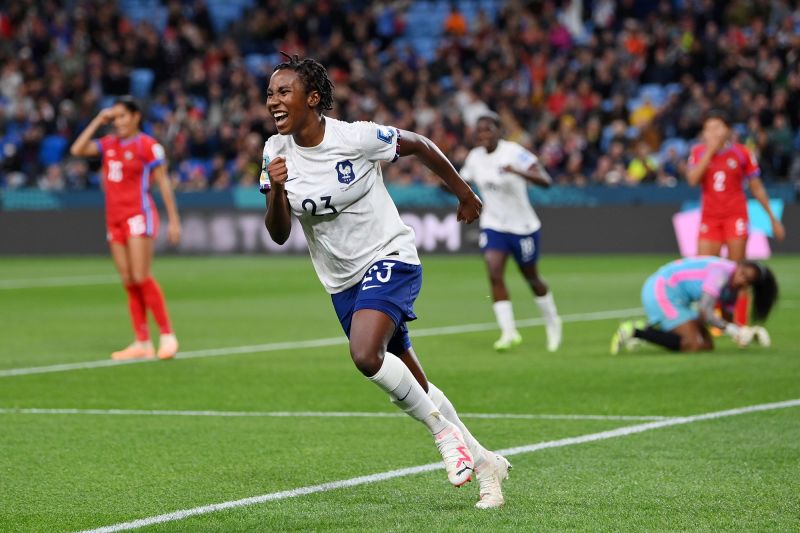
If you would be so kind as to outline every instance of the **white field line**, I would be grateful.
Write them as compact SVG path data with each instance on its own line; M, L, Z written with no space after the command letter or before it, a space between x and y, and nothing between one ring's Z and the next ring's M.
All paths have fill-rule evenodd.
M254 345L178 352L177 359L185 359L258 353L330 346L347 344L347 339L343 336L315 339L303 341L291 341ZM7 377L105 367L127 364L148 363L155 360L114 361L110 359L92 361L0 370L0 377ZM410 334L413 338L495 330L497 327L496 322L468 324L412 330ZM561 316L563 323L583 322L631 317L642 312L642 308L623 309L573 314ZM542 317L515 321L518 327L527 327L544 325Z
M89 274L82 275L30 278L18 278L0 279L0 290L7 289L33 289L43 287L63 287L75 286L120 283L118 274ZM550 273L551 277L564 281L585 280L585 273L572 273L562 272L560 273ZM609 277L618 278L628 276L624 273L608 272L606 273L595 273L592 277Z
M0 415L7 414L36 415L97 415L130 416L168 416L191 417L257 417L292 418L299 417L340 418L405 418L408 416L401 412L361 412L303 411L296 412L286 411L261 412L257 411L169 410L111 409L40 408L0 408ZM576 414L474 413L460 413L461 418L490 419L551 420L618 420L627 421L664 420L670 418L663 416L610 415Z
M11 279L0 280L0 290L9 289L22 289L48 287L75 286L98 285L103 284L120 283L118 274L109 274L107 275L90 275L72 276L43 278Z
M197 507L83 531L82 533L110 533L146 527L156 524L181 520L194 516L202 515L229 509L256 505L268 502L374 483L382 481L442 469L442 464L437 462L422 465L320 484L214 504ZM745 414L800 406L800 398L781 402L754 405L727 410L650 422L594 433L500 450L496 452L508 456L534 452L546 449L563 447L637 434L656 429Z

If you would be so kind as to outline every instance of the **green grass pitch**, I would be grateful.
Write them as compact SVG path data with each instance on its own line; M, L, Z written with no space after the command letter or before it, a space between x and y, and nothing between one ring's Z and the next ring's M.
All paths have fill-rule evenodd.
M279 412L345 412L396 413L386 396L357 373L342 342L296 348L294 342L342 337L334 312L307 258L158 258L155 265L184 352L197 358L9 375L8 370L104 360L131 339L124 296L108 258L2 259L0 275L0 531L76 531L147 518L186 509L432 463L440 458L423 426L405 417L255 416L183 416L164 414L112 414L107 410ZM782 288L781 302L768 324L774 347L740 350L721 338L714 353L686 356L649 349L615 357L608 355L608 341L625 309L638 308L641 282L669 256L544 256L540 267L567 322L561 351L547 354L542 326L523 328L523 346L503 355L491 351L498 332L490 329L446 334L430 328L493 323L486 277L479 257L424 257L425 279L411 336L430 379L446 392L461 413L602 415L606 418L463 418L486 447L501 449L575 437L647 422L623 416L677 417L800 398L800 353L797 328L800 305L800 257L781 257L771 260ZM441 470L214 512L145 527L143 531L280 531L295 530L444 531L685 530L799 531L800 523L800 407L789 407L661 428L637 434L513 455L513 473L505 485L506 507L493 511L476 510L477 482L454 490ZM517 319L537 318L538 308L511 265L508 274ZM226 350L202 358L202 351L287 342L283 348ZM32 408L86 410L97 412L33 413Z

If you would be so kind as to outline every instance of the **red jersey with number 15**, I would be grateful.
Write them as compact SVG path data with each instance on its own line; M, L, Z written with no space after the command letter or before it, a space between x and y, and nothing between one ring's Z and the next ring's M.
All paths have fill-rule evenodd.
M138 214L151 215L155 208L152 198L149 193L150 177L153 169L164 161L166 155L163 148L153 137L141 133L124 140L112 134L95 140L102 159L102 179L105 198L106 218L108 222L120 222Z
M760 175L760 170L754 156L745 146L737 143L730 143L712 157L701 180L702 200L702 209L703 215L723 218L736 216L747 217L745 184L749 179ZM707 149L706 144L698 144L693 147L690 154L688 164L690 168L698 164Z

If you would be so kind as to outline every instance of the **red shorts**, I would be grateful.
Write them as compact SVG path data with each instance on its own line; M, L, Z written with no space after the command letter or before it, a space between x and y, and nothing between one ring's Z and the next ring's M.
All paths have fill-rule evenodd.
M127 243L129 237L148 237L152 238L157 235L159 224L159 219L157 211L153 210L148 213L139 213L129 217L116 220L113 222L107 222L107 242Z
M741 215L721 217L711 216L703 214L700 225L699 236L699 240L704 240L723 243L729 241L742 239L746 240L748 236L748 219L746 215Z

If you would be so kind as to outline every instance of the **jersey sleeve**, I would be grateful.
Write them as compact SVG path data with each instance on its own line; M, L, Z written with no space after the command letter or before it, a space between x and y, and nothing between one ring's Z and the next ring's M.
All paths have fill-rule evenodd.
M274 154L271 155L270 144L268 140L264 146L262 154L262 162L259 180L259 190L263 195L270 191L271 185L268 172L267 171L267 167Z
M354 138L358 147L369 161L379 161L394 162L399 156L400 131L394 127L381 125L371 122L356 122L351 124L355 133Z
M728 282L730 276L730 272L722 266L716 265L711 265L709 269L708 273L703 282L702 287L702 291L718 300L722 290Z
M262 158L261 171L259 177L259 189L262 194L266 194L272 188L267 169L270 162L277 157L284 155L283 150L284 145L282 144L278 135L272 135L265 143L262 153Z
M744 162L743 170L744 178L749 179L755 177L760 177L760 168L753 152L744 146L740 146L740 148Z
M688 160L688 167L691 168L695 166L699 163L703 153L705 149L705 146L701 144L696 144L698 145L693 146L690 152Z
M96 139L95 138L94 142L97 147L99 155L102 157L113 141L113 135L107 135Z
M514 151L513 158L509 163L514 170L525 172L538 162L538 157L526 149L522 146L517 144Z
M466 158L463 165L459 171L460 176L466 181L474 183L475 178L474 167L474 159L473 152L470 152Z
M166 156L165 151L162 145L152 138L146 138L146 140L143 144L142 156L146 167L151 169L165 162Z

